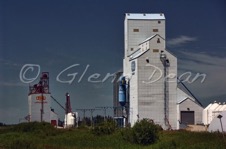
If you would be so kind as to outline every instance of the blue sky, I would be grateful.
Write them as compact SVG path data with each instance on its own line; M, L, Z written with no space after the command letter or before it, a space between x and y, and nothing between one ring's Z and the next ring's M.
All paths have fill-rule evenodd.
M88 81L88 77L93 74L98 73L102 79L109 73L114 73L122 68L124 49L124 27L124 13L164 13L166 17L166 31L167 49L178 57L178 68L179 76L185 72L192 72L193 76L197 73L202 73L206 74L206 78L203 83L199 80L193 83L187 84L190 89L205 106L213 100L226 101L226 94L225 90L226 84L226 16L226 2L222 0L215 1L211 0L187 1L175 0L170 1L164 0L142 0L144 1L126 0L122 1L116 0L112 1L100 0L96 1L86 0L77 0L33 1L23 0L19 1L7 0L0 1L0 94L0 122L11 123L18 123L19 119L27 115L28 111L27 95L28 93L28 84L23 83L19 77L20 72L22 67L27 64L35 64L39 65L42 71L48 71L50 74L50 90L53 96L63 104L65 101L65 93L69 92L71 96L72 109L83 108L93 108L99 106L112 106L112 84L110 79L102 83L92 83ZM74 80L71 84L58 82L56 79L60 72L73 64L79 64L79 66L74 67L62 74L61 79L65 81L72 79L66 74L74 73L78 73ZM62 116L63 110L53 102L54 109ZM37 73L37 69L27 75L33 78ZM88 68L81 81L77 82L86 68Z

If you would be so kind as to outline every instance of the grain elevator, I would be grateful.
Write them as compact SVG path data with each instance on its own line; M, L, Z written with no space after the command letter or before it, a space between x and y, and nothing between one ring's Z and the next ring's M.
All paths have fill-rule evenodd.
M187 98L191 100L200 107L199 102L194 98L179 88L178 89L177 68L177 58L166 49L165 17L163 13L148 14L128 13L125 14L124 27L124 48L123 71L123 77L125 77L127 89L126 90L126 96L127 120L132 126L141 119L146 118L152 119L157 124L161 125L165 129L179 129L180 127L181 116L180 105L182 100ZM197 114L201 114L195 112L194 119ZM194 105L184 105L189 107Z

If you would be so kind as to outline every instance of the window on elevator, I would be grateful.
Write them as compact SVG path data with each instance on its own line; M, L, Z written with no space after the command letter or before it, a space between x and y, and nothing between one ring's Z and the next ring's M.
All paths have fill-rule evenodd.
M160 38L157 38L157 43L160 43Z
M153 32L158 32L158 29L153 29Z
M139 32L139 29L133 29L133 32Z

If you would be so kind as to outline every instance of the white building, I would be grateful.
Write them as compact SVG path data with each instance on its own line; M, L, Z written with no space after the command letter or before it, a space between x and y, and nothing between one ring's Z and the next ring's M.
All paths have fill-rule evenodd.
M50 123L55 126L58 125L58 115L53 111L51 111L51 95L49 91L49 73L47 72L43 72L41 77L39 83L32 86L30 86L29 91L28 97L29 115L29 122L33 122L35 121L42 122L42 121Z
M215 117L216 117L224 111L226 111L226 105L225 103L221 104L222 103L213 102L215 103L210 103L203 111L203 124L205 125L207 125L211 124L211 123Z
M222 111L221 113L214 117L209 126L208 129L209 132L217 132L215 131L220 132L226 132L226 111Z
M78 127L78 112L71 112L66 114L65 115L64 123L65 121L64 125L64 128Z
M48 122L50 123L51 113L50 104L51 106L51 101L50 94L29 94L28 98L29 108L30 122L35 121L39 121L39 122L43 121ZM43 112L40 111L44 110L43 111ZM43 102L42 100L43 98Z
M165 36L165 17L163 13L155 14L134 14L128 13L125 15L124 30L124 34L125 54L123 64L123 74L126 78L129 85L129 97L127 98L129 107L129 116L128 121L132 126L138 119L148 118L154 120L154 122L160 125L165 129L179 129L181 121L181 113L184 109L179 108L182 103L193 101L186 109L194 110L193 118L195 119L194 123L202 121L195 117L197 108L193 109L192 106L197 105L198 111L202 108L193 97L189 96L177 87L177 58L166 49ZM180 102L185 99L190 99L185 102ZM203 117L199 115L198 117Z

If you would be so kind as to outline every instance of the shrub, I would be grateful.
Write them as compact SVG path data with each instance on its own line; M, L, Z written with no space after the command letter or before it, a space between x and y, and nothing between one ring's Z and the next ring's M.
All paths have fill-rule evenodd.
M154 122L147 119L143 119L143 120L136 122L134 126L131 128L126 128L121 132L123 139L128 141L132 143L146 145L155 143L158 139L159 138L158 134L161 129L162 128L158 125L154 124Z
M44 122L31 122L29 123L21 123L17 125L16 124L13 128L13 131L22 132L33 132L38 131L42 130L40 131L54 130L54 128L50 123Z
M35 134L40 136L42 137L53 136L57 134L57 130L49 123L43 122L32 122L28 123L23 123L16 125L12 127L12 131L16 132L25 133L35 133Z
M92 133L96 135L109 135L115 132L115 131L117 127L116 123L114 123L116 122L112 120L108 120L106 121L101 123L96 126L92 129Z
M38 149L38 146L36 142L31 140L26 140L18 139L13 141L12 141L9 148L12 149Z

